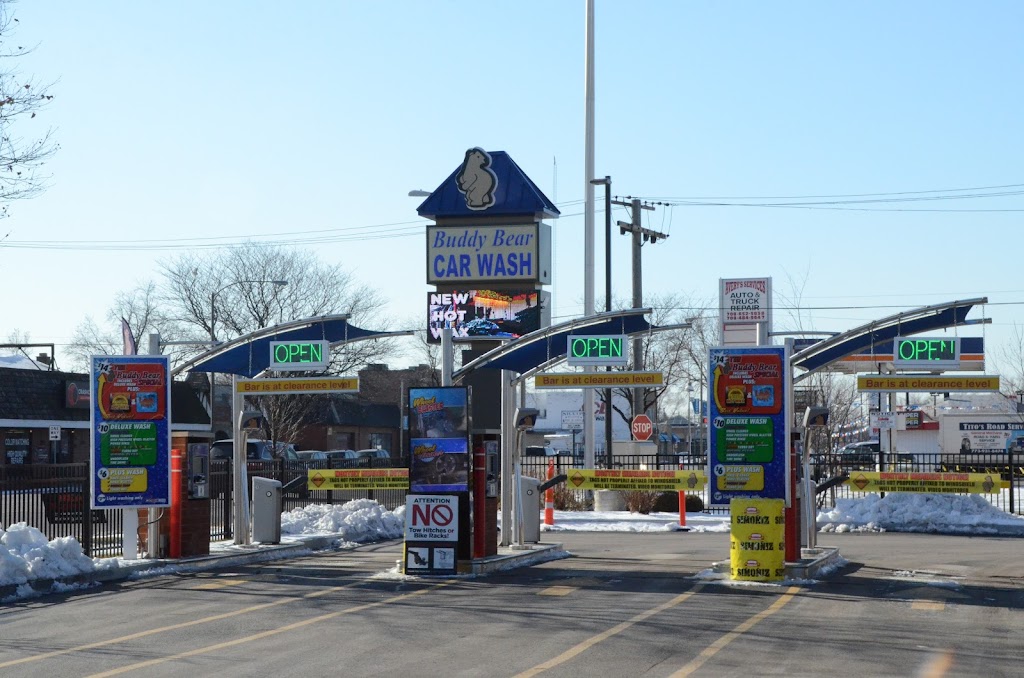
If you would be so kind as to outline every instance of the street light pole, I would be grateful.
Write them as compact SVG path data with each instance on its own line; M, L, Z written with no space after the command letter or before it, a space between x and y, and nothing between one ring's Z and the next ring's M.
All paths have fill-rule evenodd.
M605 189L605 305L605 312L611 311L612 297L611 274L611 178L607 174L603 179L593 179L589 182L594 185L603 185ZM605 391L605 442L606 468L611 469L613 461L612 440L613 436L612 429L612 389L608 387ZM611 367L606 368L609 372Z
M693 407L694 403L692 398L693 392L693 388L692 383L688 383L687 388L689 407L689 411L687 417L687 456L691 459L693 455L692 440L692 427Z

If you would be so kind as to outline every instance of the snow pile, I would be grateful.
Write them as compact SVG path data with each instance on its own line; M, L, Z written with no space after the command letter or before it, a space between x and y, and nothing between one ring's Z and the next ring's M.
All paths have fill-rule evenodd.
M856 499L839 499L835 508L821 511L817 517L818 528L823 532L884 531L917 532L955 534L1024 534L1024 518L1009 514L995 507L979 494L965 495L912 493L891 493L883 497L872 493Z
M6 530L0 529L0 585L23 584L32 579L51 579L76 575L94 571L96 567L95 561L85 555L78 540L72 537L58 538L50 541L36 528L30 527L25 523L17 523Z
M368 542L399 538L404 535L404 506L389 512L377 502L369 499L356 499L341 505L311 505L282 514L282 535L314 535L321 534L338 535L343 541L358 542Z

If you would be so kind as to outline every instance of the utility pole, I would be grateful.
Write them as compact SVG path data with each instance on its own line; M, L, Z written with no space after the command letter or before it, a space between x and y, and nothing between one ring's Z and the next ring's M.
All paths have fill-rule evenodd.
M635 198L630 198L630 202L612 201L617 205L631 208L631 222L617 222L621 234L632 233L632 276L633 308L642 308L642 271L641 248L644 243L653 244L668 237L666 234L642 227L642 210L655 210L655 204L646 204ZM633 369L640 372L644 369L641 337L634 337L632 341ZM643 387L638 387L633 390L632 416L645 412Z

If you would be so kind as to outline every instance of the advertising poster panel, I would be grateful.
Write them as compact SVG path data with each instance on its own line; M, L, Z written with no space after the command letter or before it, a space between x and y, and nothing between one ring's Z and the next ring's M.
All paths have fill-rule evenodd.
M456 338L470 337L484 339L516 338L539 329L548 324L548 292L532 289L509 291L499 291L479 289L428 293L428 328L427 339L429 343L440 343L443 330L450 328Z
M433 388L410 388L408 396L410 461L409 480L411 493L450 492L468 492L470 455L469 450L469 390L465 387L437 387Z
M165 507L170 506L170 395L169 358L165 356L91 356L91 401L90 410L91 448L92 508L142 508Z
M728 506L733 498L786 499L786 488L788 408L786 404L789 382L785 347L765 346L761 347L718 347L710 350L709 375L709 451L708 458L711 504L717 506Z
M459 497L455 495L408 495L406 500L404 555L404 572L408 574L455 574L457 569L457 557L459 533Z

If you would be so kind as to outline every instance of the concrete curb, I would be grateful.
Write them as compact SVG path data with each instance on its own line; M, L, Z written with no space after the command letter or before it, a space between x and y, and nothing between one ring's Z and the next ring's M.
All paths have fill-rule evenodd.
M818 579L829 576L843 560L838 548L803 548L801 552L801 560L785 562L785 578L781 581ZM731 566L731 561L719 561L712 564L712 570L717 574L722 574L729 577Z
M181 571L199 571L248 563L270 561L295 557L306 553L336 549L341 540L335 536L315 536L303 538L300 542L282 544L258 544L246 546L234 546L227 552L177 559L160 559L133 561L121 561L112 566L101 565L93 571L63 577L28 580L27 585L35 592L41 595L55 593L53 586L75 588L97 584L124 581L141 576L150 571L158 570L166 572ZM26 584L0 585L0 601L15 595L18 588Z

